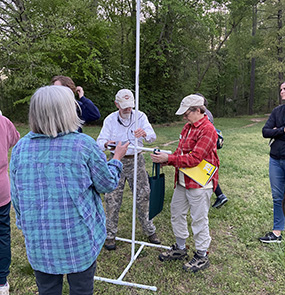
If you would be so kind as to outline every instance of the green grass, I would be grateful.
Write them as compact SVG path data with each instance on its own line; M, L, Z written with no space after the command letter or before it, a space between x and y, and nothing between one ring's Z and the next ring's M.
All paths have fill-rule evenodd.
M157 292L96 281L94 285L94 294L161 294L195 294L199 295L220 294L254 294L259 295L282 294L285 287L284 272L285 265L284 248L284 242L278 245L263 245L258 241L258 237L271 229L273 217L272 204L268 174L269 147L268 140L263 138L261 132L264 122L253 122L254 117L242 117L238 118L221 118L215 119L215 126L222 130L225 139L224 146L218 153L221 163L219 174L220 178L219 182L223 191L229 199L228 203L220 209L211 208L209 213L210 229L212 240L209 250L209 254L211 265L207 270L196 274L185 273L182 269L183 261L164 263L159 261L157 257L161 250L157 248L145 247L126 275L124 281L156 286ZM24 241L21 232L15 227L15 215L12 209L11 214L12 238L12 262L9 280L11 287L11 294L38 294L33 272L26 258ZM123 242L118 242L116 251L108 252L103 248L98 258L98 265L96 275L113 279L118 278L130 261L131 251L131 244ZM163 211L154 220L158 233L164 245L171 245L174 241L170 220L170 205L173 189L174 167L164 167L163 171L166 175L166 193ZM174 151L177 146L177 142L183 122L160 126L154 126L158 139L152 146ZM131 238L132 224L132 193L126 188L120 213L118 237ZM84 132L96 138L101 128L86 126ZM137 219L136 224L136 240L145 240L140 225ZM189 218L189 223L190 236L187 241L191 253L194 248ZM152 165L149 153L145 153L147 169L150 173ZM27 126L17 126L23 136L28 130ZM68 287L65 281L64 294L68 294ZM212 203L216 199L213 194Z

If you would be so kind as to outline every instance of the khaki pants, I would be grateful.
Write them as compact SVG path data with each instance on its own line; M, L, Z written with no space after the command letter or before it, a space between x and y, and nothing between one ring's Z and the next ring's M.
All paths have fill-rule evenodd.
M208 189L188 189L178 184L174 191L171 203L171 221L175 237L185 239L189 237L188 227L187 222L187 216L189 209L192 220L191 226L196 250L206 251L210 245L211 239L209 232L209 228L208 213L210 206L210 200L213 190L212 188Z

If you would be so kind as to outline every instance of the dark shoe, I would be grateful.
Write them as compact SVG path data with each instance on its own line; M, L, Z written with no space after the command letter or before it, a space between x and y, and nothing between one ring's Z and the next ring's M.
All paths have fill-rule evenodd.
M116 245L115 238L113 239L106 239L105 244L105 248L110 251L110 250L114 250L116 249Z
M272 243L276 242L277 243L281 243L282 239L282 235L281 235L277 237L273 232L271 232L267 233L264 237L260 237L259 240L260 242L265 243Z
M195 252L194 251L194 256L191 261L187 262L189 263L184 264L183 269L188 272L188 271L197 272L197 271L205 269L209 267L210 263L208 257L208 255L204 256L200 256Z
M173 245L172 245L171 249L167 250L167 251L160 254L159 257L160 261L180 260L181 260L188 257L187 253L187 249L180 250L177 245L177 244Z
M219 195L216 199L215 203L211 206L215 208L219 208L221 207L228 201L227 197L223 194Z
M149 242L152 243L157 244L161 244L161 242L158 237L156 233L152 234L152 235L148 237Z

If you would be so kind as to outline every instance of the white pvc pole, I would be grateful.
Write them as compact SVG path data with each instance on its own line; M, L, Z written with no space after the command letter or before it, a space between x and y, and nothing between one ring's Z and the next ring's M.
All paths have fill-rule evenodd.
M129 144L128 149L134 149L136 148L137 150L144 151L154 152L155 149L151 148L147 148L138 146L137 147L130 145ZM169 150L160 150L159 148L159 151L163 153L171 154L173 153Z
M139 76L140 54L140 0L137 1L136 23L136 61L135 82L135 130L137 130L138 126L138 119L139 97ZM135 260L134 259L135 251L135 231L136 209L136 200L137 178L137 152L138 140L139 139L135 138L135 145L134 170L134 174L133 195L133 210L132 231L132 240L131 261Z
M171 154L173 153L169 150L161 150L158 148L148 148L139 146L135 146L130 144L128 147L128 149L136 149L140 151L144 151L155 152L153 151L157 150L163 153ZM110 150L114 149L115 145L107 148L109 149Z
M139 284L128 282L122 280L129 269L142 250L144 246L149 246L169 249L169 247L148 243L135 241L135 230L136 208L136 198L137 176L137 149L141 150L143 149L138 147L138 141L135 137L135 143L134 148L135 152L134 163L134 174L133 197L133 210L132 233L132 240L123 239L116 237L117 240L127 241L132 243L132 247L131 260L129 264L121 275L118 279L112 279L94 276L94 280L97 280L115 284L145 289L153 291L157 291L157 287L153 286ZM138 124L138 117L139 95L139 61L140 55L139 57L140 37L140 0L137 0L137 16L136 20L137 24L136 25L137 29L136 34L136 77L135 100L135 127L137 130ZM135 243L139 244L141 245L135 256ZM148 150L153 151L153 148ZM145 151L149 149L144 148ZM172 152L168 151L162 151L165 152Z
M96 280L111 283L118 285L121 285L131 287L135 287L143 289L147 289L153 291L157 291L157 287L156 286L152 286L139 284L128 282L120 280L112 279L101 277L94 276L94 280Z
M171 247L158 244L156 244L140 241L135 241L136 244L152 247L161 248L169 250L171 249ZM114 239L121 241L132 243L132 240L118 237L117 237Z

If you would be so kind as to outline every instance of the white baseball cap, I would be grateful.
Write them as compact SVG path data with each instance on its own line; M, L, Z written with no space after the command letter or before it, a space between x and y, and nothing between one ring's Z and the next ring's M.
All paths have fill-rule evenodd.
M204 104L204 99L202 96L194 94L192 94L183 98L183 99L181 102L179 109L177 110L176 115L183 115L190 107L195 106L203 106Z
M129 107L134 108L135 106L134 102L134 98L133 94L130 90L126 89L122 89L118 91L115 97L116 98L115 101L119 104L122 109L129 108Z

